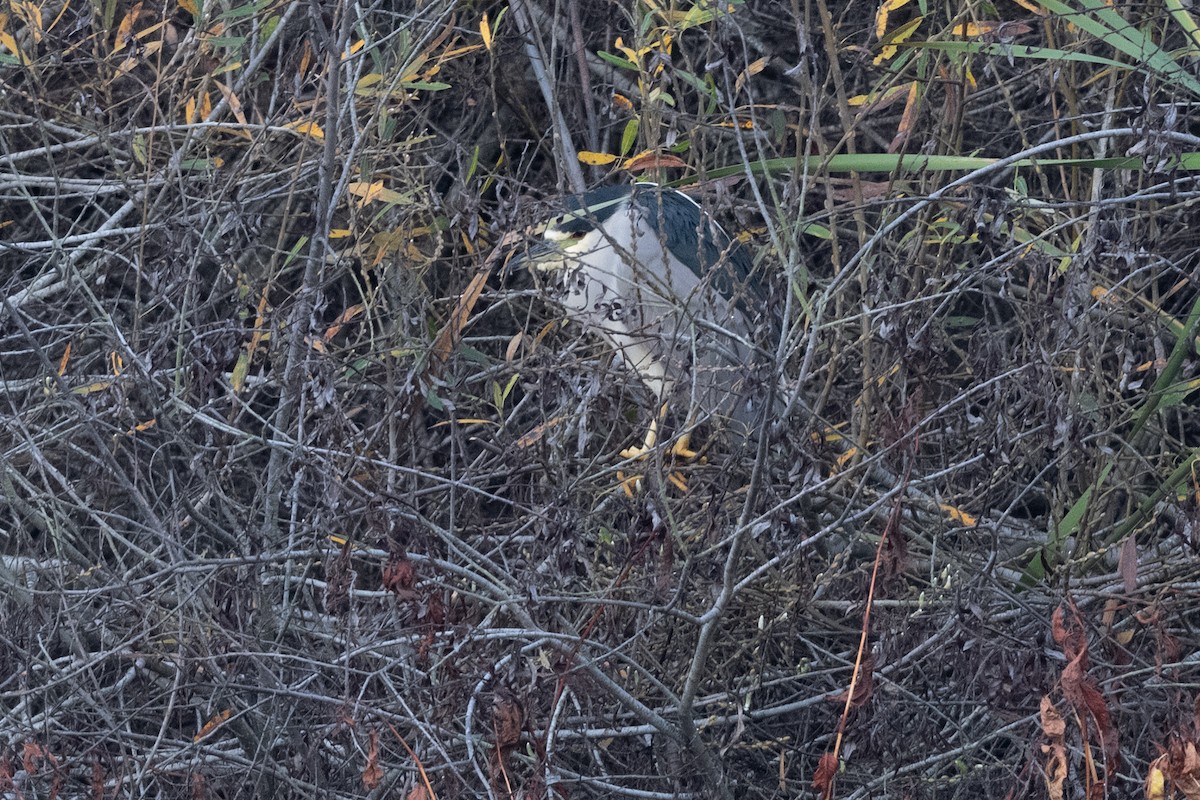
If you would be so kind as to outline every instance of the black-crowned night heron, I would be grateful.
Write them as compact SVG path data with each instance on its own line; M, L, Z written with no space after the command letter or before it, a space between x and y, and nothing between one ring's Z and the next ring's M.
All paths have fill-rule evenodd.
M598 334L645 383L654 399L654 415L642 447L622 451L623 458L635 457L654 447L668 406L681 424L705 421L744 441L759 418L764 394L755 379L754 323L761 315L762 299L751 277L752 264L747 254L693 199L676 190L641 182L635 185L604 187L564 201L565 213L545 223L542 241L534 243L520 261L527 267L550 274L549 291L571 318ZM674 447L677 454L689 455L686 428Z

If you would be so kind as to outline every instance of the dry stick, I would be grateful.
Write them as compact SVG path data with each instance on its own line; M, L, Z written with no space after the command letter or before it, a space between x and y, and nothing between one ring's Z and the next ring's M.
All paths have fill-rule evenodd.
M697 643L681 695L678 711L681 731L690 750L704 763L712 756L699 740L694 720L695 701L725 610L739 591L741 584L737 579L737 563L745 537L753 528L752 516L755 504L760 492L766 467L769 438L766 432L767 412L771 406L769 402L763 405L763 417L759 425L754 464L749 488L724 564L721 590L713 604L703 616ZM782 252L783 248L777 229L768 221L768 228L776 252ZM774 375L778 373L786 337L781 336L776 349ZM743 165L751 163L743 139L739 133L736 139ZM755 181L751 180L749 184L761 208L766 206ZM725 72L726 94L732 104L733 89ZM728 788L722 779L718 788L724 798L730 796ZM789 271L794 274L795 260L791 259ZM792 293L788 292L788 310L791 306Z
M513 0L510 5L516 19L534 75L542 94L552 121L551 132L560 169L566 174L572 192L582 194L586 188L586 184L565 118L555 96L552 78L547 72L543 41L535 29L532 16L525 0Z
M229 98L238 95L256 73L269 54L274 51L276 42L288 28L291 17L299 7L298 3L286 4L278 24L258 53L250 62L232 91L224 95L207 116L205 122L217 121L229 108ZM104 238L145 201L150 189L157 182L148 180L147 187L131 198L105 220L67 260L69 266L75 267L83 258L91 253L90 244ZM6 303L0 305L0 321L15 307L19 307L29 300L39 298L58 291L66 282L60 269L52 268L24 289L8 297ZM178 177L194 138L190 126L181 126L188 130L183 141L162 172L165 180L173 180ZM140 363L130 351L127 356L132 363ZM192 37L200 35L193 32Z
M1008 169L1018 162L1048 152L1086 142L1126 136L1135 136L1146 133L1140 129L1129 127L1087 132L1033 146L968 173L937 190L912 205L873 235L846 263L817 300L804 360L797 378L796 387L802 386L810 373L816 352L817 336L821 330L825 311L830 301L848 277L877 245L902 224L926 208L938 202L950 192L983 178ZM1173 131L1155 131L1155 136L1185 145L1200 146L1200 137ZM780 419L785 419L800 401L798 387Z
M864 656L869 637L871 612L878 583L878 574L884 548L894 531L899 527L902 507L901 499L898 495L894 500L892 512L878 542L860 632L860 639L842 714L839 720L833 750L821 759L823 763L828 758L834 768L823 794L824 800L832 800L837 765L849 715L855 701L855 696L862 672ZM911 457L902 480L902 485L906 485L911 474Z
M306 335L321 271L329 246L328 234L333 210L332 182L330 178L336 165L340 106L338 101L342 94L342 55L347 46L353 17L351 3L336 8L335 22L340 25L337 33L327 32L324 151L318 167L318 197L314 207L314 233L308 250L307 261L296 301L288 320L288 329L291 333L281 383L280 402L274 418L274 427L280 431L288 431L302 396L301 372L306 353ZM291 464L287 450L274 449L269 458L263 494L264 501L260 533L262 541L273 542L282 493L282 473L286 463ZM310 13L315 20L322 19L322 12L314 1L310 6ZM303 441L303 436L297 436L298 441Z
M583 39L583 31L579 13L579 3L569 2L568 9L572 39L576 57L576 68L579 72L580 92L588 124L587 135L587 145L589 150L600 151L600 139L599 124L593 100L587 60L587 52ZM594 178L597 171L593 168L592 173Z

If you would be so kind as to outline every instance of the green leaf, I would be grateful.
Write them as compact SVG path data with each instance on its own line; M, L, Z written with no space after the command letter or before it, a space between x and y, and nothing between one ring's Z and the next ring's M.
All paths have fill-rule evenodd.
M234 50L240 50L247 40L245 36L215 36L205 40L208 45L214 48L220 48Z
M273 0L256 0L258 1L242 6L235 7L224 12L216 17L217 20L225 21L253 16L262 10L270 6Z
M464 179L464 183L469 183L473 177L478 166L478 162L480 150L480 146L478 144L473 148L471 159Z
M1133 26L1103 0L1077 0L1081 8L1075 7L1062 0L1040 0L1041 5L1052 12L1060 15L1079 28L1091 34L1132 59L1135 64L1144 66L1166 78L1183 86L1196 95L1200 95L1200 81L1141 31Z
M1172 17L1184 31L1190 40L1187 50L1187 54L1194 58L1200 55L1200 27L1184 7L1180 0L1164 0L1164 4Z
M263 25L259 33L259 42L264 43L269 40L277 27L280 21L279 15L271 15Z
M926 41L922 42L906 42L897 46L918 49L934 50L955 53L967 53L987 55L1005 58L1080 62L1131 70L1135 65L1085 53L1014 44L992 43L973 41Z
M623 155L628 155L636 143L639 130L639 121L637 117L629 120L623 132L619 152Z
M417 91L432 91L430 92L442 91L451 88L451 84L440 82L416 81L406 81L401 84L404 88Z
M1161 408L1169 389L1178 382L1186 353L1191 349L1190 345L1200 326L1200 296L1194 302L1189 314L1182 336L1177 337L1166 364L1151 389L1149 395L1134 421L1130 438L1135 437L1144 427L1153 413Z
M518 374L514 373L509 379L504 387L500 397L500 404L496 407L501 412L519 378Z
M186 159L180 162L179 167L181 170L194 171L206 171L211 170L214 166L212 160L205 158L197 159Z
M638 66L621 56L603 51L597 51L597 56L608 63L623 69L638 71Z

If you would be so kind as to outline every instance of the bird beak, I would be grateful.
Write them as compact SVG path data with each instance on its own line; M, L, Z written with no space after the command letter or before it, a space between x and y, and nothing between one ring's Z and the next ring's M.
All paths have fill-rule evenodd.
M561 265L563 254L559 245L552 240L538 239L527 242L523 250L517 250L508 261L506 269L509 274L522 270L532 270L545 271L554 269Z

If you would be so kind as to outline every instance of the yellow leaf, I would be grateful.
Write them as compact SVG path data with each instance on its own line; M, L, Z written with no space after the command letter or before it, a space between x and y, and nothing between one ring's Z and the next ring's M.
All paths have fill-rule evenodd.
M198 742L210 734L231 717L232 712L229 708L212 716L204 725L200 731L194 737L194 742Z
M481 49L482 45L468 45L448 50L439 55L439 60L443 61L474 52Z
M377 201L395 204L404 204L410 201L409 197L397 191L385 188L382 180L372 183L360 181L350 183L347 188L352 195L360 198L360 205Z
M1154 761L1150 766L1145 785L1145 793L1147 800L1163 800L1167 797L1166 790L1166 777L1162 765L1168 761L1168 756L1164 754Z
M596 166L610 164L617 160L619 156L605 153L599 153L587 151L582 151L578 153L578 159L583 163L590 166Z
M623 53L630 62L636 65L641 64L641 57L650 51L650 47L646 47L636 50L625 46L621 37L618 37L615 42L614 47Z
M0 45L16 56L21 63L27 65L31 63L27 56L19 49L13 36L3 30L0 30ZM3 23L5 15L0 15L0 23Z
M913 80L909 85L909 89L904 110L902 114L897 130L899 136L907 136L911 131L915 121L917 110L919 95L918 82Z
M886 89L882 94L878 93L863 95L857 95L849 99L848 103L851 107L866 106L872 111L877 111L907 96L909 89L906 83Z
M12 8L16 16L25 22L26 29L36 43L42 41L44 30L41 9L35 4L28 2L12 3Z
M953 520L965 526L973 526L977 524L977 519L962 510L946 504L940 504L939 507Z
M122 19L119 24L112 51L114 54L124 49L127 45L127 41L131 36L133 27L141 13L142 7L142 3L138 2Z
M991 21L976 23L972 22L958 25L952 29L954 35L968 38L972 38L992 32L999 28L1002 23Z
M180 7L182 8L195 18L199 18L199 9L195 0L179 0Z
M220 81L216 81L216 86L220 90L236 120L243 125L249 124L239 98L229 85ZM217 129L224 133L250 140L253 138L249 131L243 128L222 128Z
M899 9L908 4L911 0L885 0L877 12L876 17L876 37L882 39L886 33L888 18L891 12Z
M511 364L514 359L522 341L525 337L524 331L518 331L510 340L505 351L505 361Z
M516 445L519 448L527 448L542 439L546 431L555 427L568 420L568 416L559 416L551 419L534 427L534 428L524 434L517 440Z
M687 164L676 156L669 154L661 154L651 150L645 150L630 158L622 165L622 169L632 173L642 172L652 169L679 168L686 168Z
M480 24L480 32L483 43L487 51L491 53L492 47L492 33L488 17L489 16L485 13L482 18Z
M304 48L302 52L298 72L302 76L306 74L310 66L313 58L312 48L306 39Z
M152 419L139 423L132 428L126 431L126 436L132 436L137 433L142 432L150 428L155 426L157 421L156 418L152 418Z
M1039 16L1044 17L1048 16L1048 11L1039 4L1030 0L1015 0L1016 3L1023 8Z
M331 229L329 232L329 239L339 239L346 238L351 236L351 231L348 229Z
M383 74L375 72L377 73L369 73L363 76L358 82L357 87L359 89L367 88L381 82L383 79Z
M59 366L56 374L61 378L65 373L70 359L72 348L72 343L68 340L63 354L60 360Z
M445 364L454 348L460 340L462 332L471 320L471 314L486 284L491 268L485 265L471 280L461 294L449 319L437 335L431 349L431 356L435 359L437 364Z
M347 184L347 191L360 199L360 204L364 205L376 199L383 191L383 181L372 182L355 181Z
M134 37L140 40L144 40L148 38L167 24L166 22L159 22L137 32ZM161 42L153 42L146 45L147 48L152 48L156 43L161 49ZM148 52L142 55L149 55Z
M383 202L395 204L404 204L408 202L409 197L395 190L384 188L375 199Z
M308 121L295 121L286 124L284 127L295 131L303 135L307 135L316 140L323 141L324 137L323 130L315 123Z
M79 395L86 395L106 390L112 386L113 381L98 381L86 385L73 388L71 393Z
M361 304L355 304L344 310L338 317L333 324L328 327L322 337L326 342L338 335L343 327L363 312L365 307Z
M896 45L911 37L917 30L923 21L924 16L919 16L901 26L888 38L888 42L874 61L874 65L879 65L893 57L898 49Z
M738 76L735 82L735 91L740 92L749 78L762 72L765 68L769 60L766 56L756 60L747 66Z

